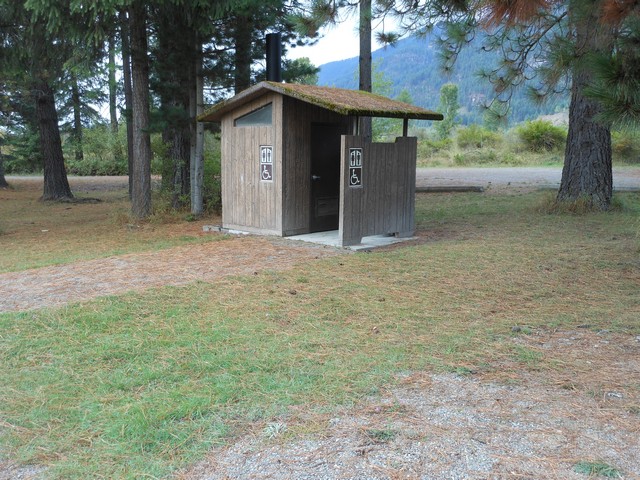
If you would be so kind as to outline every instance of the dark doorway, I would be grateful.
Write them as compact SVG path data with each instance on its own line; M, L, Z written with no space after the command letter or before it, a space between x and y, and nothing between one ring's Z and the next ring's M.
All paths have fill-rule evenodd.
M339 225L339 212L341 137L343 133L341 125L311 124L311 197L310 232L337 230Z

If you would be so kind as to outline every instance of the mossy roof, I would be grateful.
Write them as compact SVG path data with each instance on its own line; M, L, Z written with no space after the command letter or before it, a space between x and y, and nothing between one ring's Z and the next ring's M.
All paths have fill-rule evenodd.
M201 122L213 122L220 121L225 114L246 103L271 91L347 116L378 117L429 120L443 120L443 114L367 92L328 87L270 82L261 82L227 100L221 102L208 109L197 118Z

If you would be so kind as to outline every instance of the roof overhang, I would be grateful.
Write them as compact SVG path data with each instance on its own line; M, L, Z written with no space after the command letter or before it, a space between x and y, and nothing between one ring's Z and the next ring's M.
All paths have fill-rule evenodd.
M274 92L347 116L395 118L425 120L443 120L442 114L419 107L387 98L376 94L360 91L318 86L269 82L261 82L234 96L211 107L197 118L202 122L219 122L225 114L269 92Z

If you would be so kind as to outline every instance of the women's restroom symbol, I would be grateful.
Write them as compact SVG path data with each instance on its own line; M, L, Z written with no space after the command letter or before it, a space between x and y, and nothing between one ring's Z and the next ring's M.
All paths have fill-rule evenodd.
M273 150L272 146L260 146L260 181L273 181Z
M362 148L350 148L349 151L349 164L350 169L349 184L350 187L362 187Z

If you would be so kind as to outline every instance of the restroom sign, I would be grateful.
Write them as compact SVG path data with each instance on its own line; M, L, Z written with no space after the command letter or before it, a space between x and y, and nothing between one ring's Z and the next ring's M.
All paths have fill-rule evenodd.
M362 160L363 162L362 148L349 148L349 187L362 187Z
M260 181L270 182L273 181L273 146L260 146Z

